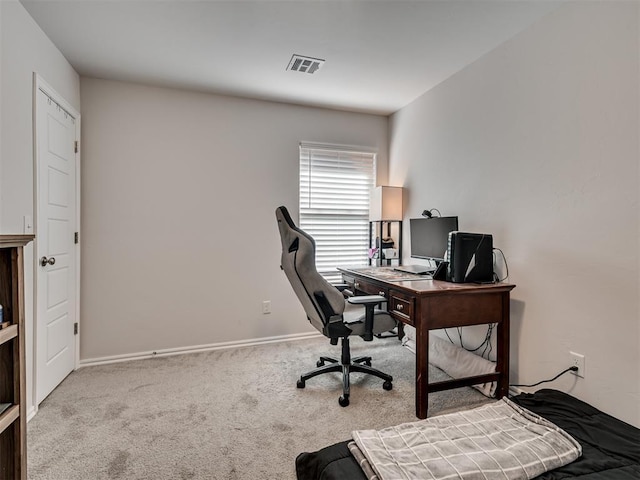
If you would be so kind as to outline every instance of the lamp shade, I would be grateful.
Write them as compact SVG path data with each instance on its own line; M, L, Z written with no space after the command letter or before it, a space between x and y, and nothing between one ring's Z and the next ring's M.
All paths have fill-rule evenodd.
M370 199L370 221L398 221L403 219L403 209L402 205L403 189L402 187L379 186L372 189Z

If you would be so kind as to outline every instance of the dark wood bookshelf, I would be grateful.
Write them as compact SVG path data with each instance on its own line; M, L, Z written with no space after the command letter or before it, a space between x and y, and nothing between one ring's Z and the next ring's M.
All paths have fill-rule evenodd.
M24 284L24 268L23 247L33 239L34 235L0 235L0 304L3 308L3 319L0 331L0 480L26 480L27 475L26 452L26 406L25 353Z

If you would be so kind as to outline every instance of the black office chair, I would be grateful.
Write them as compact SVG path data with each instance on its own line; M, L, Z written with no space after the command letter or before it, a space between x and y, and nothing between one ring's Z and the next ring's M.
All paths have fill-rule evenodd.
M351 297L346 300L342 293L334 286L329 283L317 272L315 262L315 242L313 238L294 224L286 208L282 206L275 211L282 243L281 267L284 271L304 309L311 324L330 339L331 345L337 345L338 339L342 339L342 352L340 361L327 357L321 357L317 364L318 368L302 375L297 383L297 388L304 388L306 380L321 374L332 372L343 372L343 394L339 399L339 404L344 407L348 406L350 392L349 377L351 372L359 372L373 375L384 380L383 389L392 390L392 376L371 367L371 357L350 358L349 335L359 335L366 341L371 341L374 335L391 330L397 322L386 312L374 307L387 299L381 296L359 296Z

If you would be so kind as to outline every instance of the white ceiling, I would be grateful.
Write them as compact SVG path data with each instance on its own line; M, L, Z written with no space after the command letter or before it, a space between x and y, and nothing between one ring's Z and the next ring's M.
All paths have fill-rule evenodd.
M22 4L80 75L324 107L383 114L393 113L484 54L529 26L558 5L556 1L473 0L413 1L392 0L326 1L244 1L212 1L22 0ZM325 65L313 75L285 70L293 53L324 59Z

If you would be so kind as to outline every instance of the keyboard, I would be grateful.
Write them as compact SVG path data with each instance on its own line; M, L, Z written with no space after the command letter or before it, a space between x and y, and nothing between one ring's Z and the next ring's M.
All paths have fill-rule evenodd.
M403 272L408 273L418 274L420 275L433 274L435 270L431 267L424 265L406 265L404 266L394 267L394 270Z

